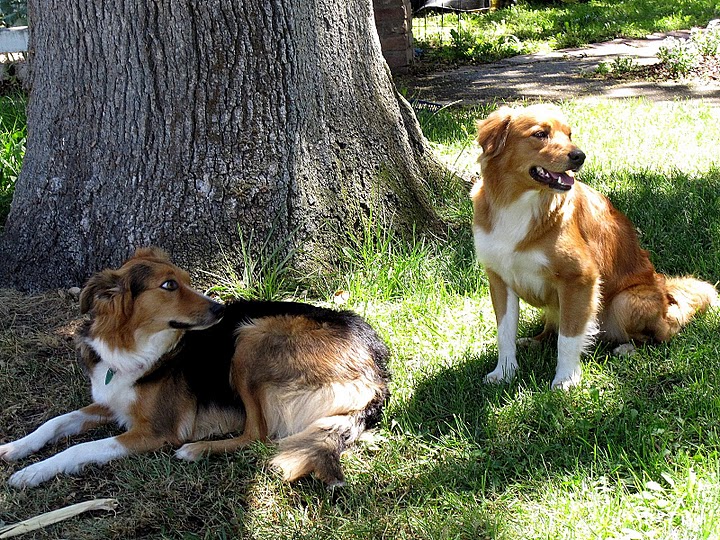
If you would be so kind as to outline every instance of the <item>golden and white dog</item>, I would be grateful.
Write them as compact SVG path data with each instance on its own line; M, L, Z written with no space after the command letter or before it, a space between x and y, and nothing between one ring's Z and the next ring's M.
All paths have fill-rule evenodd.
M516 347L520 298L544 310L545 328L536 341L557 333L558 360L552 388L567 388L578 383L581 376L580 356L584 348L595 334L601 339L620 344L668 340L698 311L706 308L717 299L713 285L689 277L669 278L656 273L646 251L641 249L632 223L612 206L605 196L575 179L575 174L583 164L586 155L571 141L571 130L558 109L551 106L535 105L524 108L502 107L477 124L477 140L483 151L480 157L482 180L476 183L471 194L474 212L473 231L477 258L487 271L492 301L498 325L498 364L485 381L496 382L511 380L517 368Z
M93 404L52 419L24 438L0 446L0 458L9 461L21 459L58 440L113 421L128 430L117 436L78 444L12 474L10 484L18 487L35 486L61 473L76 473L89 463L100 464L135 453L153 451L167 444L178 446L177 457L192 461L205 454L234 451L256 440L279 440L279 451L271 463L280 468L288 482L311 473L331 486L344 483L339 456L364 430L378 423L387 395L386 346L363 319L350 311L336 311L293 302L236 301L225 306L189 288L189 274L171 263L163 251L153 248L140 250L119 269L102 271L91 278L81 294L81 310L92 315L76 338L81 361L91 381ZM198 441L203 438L242 431L242 435L224 440Z

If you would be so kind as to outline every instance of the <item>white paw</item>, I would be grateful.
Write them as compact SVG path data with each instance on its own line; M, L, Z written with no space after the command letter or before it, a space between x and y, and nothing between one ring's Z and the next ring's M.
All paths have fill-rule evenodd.
M515 368L501 368L497 367L497 368L485 376L484 382L488 384L497 384L511 381L515 374Z
M19 488L23 488L34 487L54 477L59 472L52 468L48 467L44 465L44 462L40 462L22 469L11 476L8 482L12 487Z
M567 390L578 385L581 379L581 370L577 369L568 373L557 373L553 381L552 380L551 388L554 390Z
M636 351L636 347L631 343L625 343L620 345L613 349L613 354L616 356L632 356Z
M14 442L8 443L0 446L0 459L7 461L15 461L23 458L32 453L32 450L23 445L19 444L19 440Z
M175 457L182 460L187 461L196 461L202 457L202 450L197 443L186 443L175 452Z

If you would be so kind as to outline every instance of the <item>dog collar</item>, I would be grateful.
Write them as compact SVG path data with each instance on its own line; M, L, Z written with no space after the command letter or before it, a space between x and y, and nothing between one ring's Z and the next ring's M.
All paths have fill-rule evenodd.
M115 374L115 372L113 369L109 368L106 373L105 380L104 384L107 385L111 382L112 379Z

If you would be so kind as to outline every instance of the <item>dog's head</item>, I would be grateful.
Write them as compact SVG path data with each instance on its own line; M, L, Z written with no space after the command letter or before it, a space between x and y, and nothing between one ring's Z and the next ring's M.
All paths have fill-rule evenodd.
M80 294L81 313L91 312L100 332L142 332L148 336L168 329L183 330L194 330L206 328L218 322L223 316L224 306L191 288L189 274L171 263L166 253L158 248L141 248L117 270L107 269L91 277Z
M557 107L545 105L535 105L523 108L501 107L477 124L477 141L484 151L479 159L483 168L483 177L486 182L493 177L512 177L520 182L524 189L541 189L562 192L570 190L574 183L575 174L584 163L585 155L571 140L571 129Z

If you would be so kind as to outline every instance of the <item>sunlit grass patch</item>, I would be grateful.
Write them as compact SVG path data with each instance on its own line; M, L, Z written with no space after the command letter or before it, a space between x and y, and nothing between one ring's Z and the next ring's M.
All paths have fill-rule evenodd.
M588 2L565 2L543 3L521 2L509 8L490 12L454 14L433 14L413 19L413 33L416 45L421 51L420 61L434 61L460 63L475 62L489 62L512 56L550 50L575 47L604 41L619 37L642 38L652 33L686 29L696 26L704 26L719 15L717 5L711 0L685 0L669 3L646 0L627 0L620 2L609 0L592 0Z

